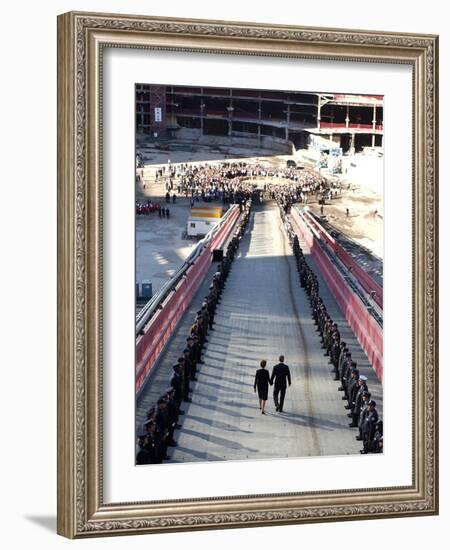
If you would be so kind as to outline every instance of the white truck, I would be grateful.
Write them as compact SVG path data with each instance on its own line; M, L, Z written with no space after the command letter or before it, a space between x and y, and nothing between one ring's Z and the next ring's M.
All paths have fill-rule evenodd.
M211 231L220 220L223 214L223 210L222 207L216 207L206 206L204 207L196 207L192 208L191 213L187 220L186 234L188 238L202 238L210 231Z

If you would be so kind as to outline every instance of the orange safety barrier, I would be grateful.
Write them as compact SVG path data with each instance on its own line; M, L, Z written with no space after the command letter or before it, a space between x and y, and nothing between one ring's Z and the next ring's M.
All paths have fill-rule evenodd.
M382 328L368 311L359 297L349 286L340 272L322 248L305 222L296 210L292 208L291 215L295 232L303 238L309 247L312 256L320 270L321 274L342 310L348 322L365 352L378 378L382 383L383 377L383 333Z
M212 262L212 250L220 248L230 234L239 215L239 207L234 207L234 211L230 215L195 261L185 273L185 277L180 280L173 291L164 301L161 308L151 319L143 334L138 337L136 343L136 393L141 389L157 360L159 355L172 334L178 321L188 306L193 296L199 287Z
M320 235L323 240L333 251L340 260L351 272L365 291L369 294L371 294L374 301L382 310L383 306L383 289L352 257L323 227L312 215L305 211L304 217Z

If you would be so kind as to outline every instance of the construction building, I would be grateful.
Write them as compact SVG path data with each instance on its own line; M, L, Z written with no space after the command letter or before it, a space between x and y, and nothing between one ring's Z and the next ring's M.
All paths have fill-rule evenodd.
M311 136L319 136L328 140L336 147L340 147L343 153L355 153L366 147L381 147L383 136L383 96L376 96L310 92L277 91L202 87L136 84L136 135L153 140L175 138L183 134L183 129L190 129L194 135L205 136L254 137L257 145L268 135L278 141L291 142L297 150L305 148L311 143Z

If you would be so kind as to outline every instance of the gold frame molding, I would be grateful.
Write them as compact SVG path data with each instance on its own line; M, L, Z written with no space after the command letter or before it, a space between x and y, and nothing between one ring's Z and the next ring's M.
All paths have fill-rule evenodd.
M58 16L58 528L58 533L71 538L95 536L271 525L279 524L438 514L438 389L437 385L438 363L438 194L437 190L438 36L216 21L71 12ZM156 502L104 504L102 497L102 233L101 200L102 181L101 122L102 50L105 46L321 59L400 63L409 64L413 69L413 246L414 250L413 313L413 396L415 407L413 423L413 484L408 487L233 497Z

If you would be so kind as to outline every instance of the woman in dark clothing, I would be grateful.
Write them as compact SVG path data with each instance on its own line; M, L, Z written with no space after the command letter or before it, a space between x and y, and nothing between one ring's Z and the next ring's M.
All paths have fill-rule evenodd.
M265 414L264 410L265 406L268 396L268 390L270 382L270 377L269 373L266 369L267 360L262 360L260 363L261 368L256 371L255 379L254 384L254 389L255 393L258 388L259 405L260 411L261 409L261 414Z

